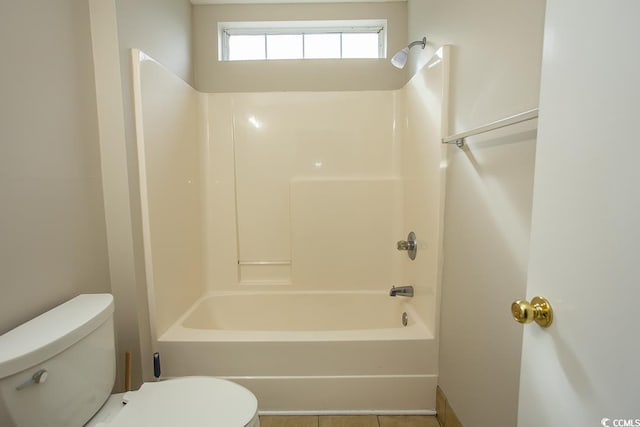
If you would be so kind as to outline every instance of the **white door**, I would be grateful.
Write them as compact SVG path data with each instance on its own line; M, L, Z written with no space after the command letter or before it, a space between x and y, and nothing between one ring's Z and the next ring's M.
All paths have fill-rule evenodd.
M518 423L520 427L537 426L640 426L640 133L640 0L547 0L539 121L533 204L531 248L527 290L528 299L538 295L548 298L554 310L554 323L544 330L533 323L525 326L522 357Z

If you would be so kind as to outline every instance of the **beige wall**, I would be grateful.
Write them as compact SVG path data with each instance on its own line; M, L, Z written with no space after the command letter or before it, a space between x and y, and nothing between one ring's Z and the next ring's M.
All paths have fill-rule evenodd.
M0 2L0 47L3 57L0 75L0 253L0 334L78 294L109 291L109 274L103 209L88 5L86 0Z
M398 89L406 82L406 72L394 68L387 59L363 60L303 60L218 62L218 41L217 22L239 21L381 19L388 19L387 48L389 56L406 45L407 6L405 2L386 3L297 4L277 5L193 5L195 87L202 92L250 92L273 91L316 91Z
M0 8L3 60L0 75L2 82L0 169L0 195L3 207L0 211L0 223L2 239L0 263L2 294L0 301L0 333L5 331L82 292L114 292L120 306L127 304L123 322L116 319L119 351L128 350L134 352L134 383L139 382L141 361L138 347L135 267L132 256L117 249L127 244L113 226L106 232L101 167L89 8L87 0L63 0L55 2L31 0L27 2L2 2ZM123 55L129 44L147 45L186 78L191 79L190 40L190 4L186 2L118 1ZM107 203L123 206L120 199L126 198L126 210L112 209L115 215L130 215L127 183L123 186L111 185L105 193ZM114 177L127 169L126 157L112 169ZM129 62L125 60L121 70L129 78ZM124 101L130 102L131 96L125 87ZM108 255L107 238L113 249ZM130 226L125 234L132 235Z
M123 78L126 82L125 89L131 85L131 64L129 50L133 48L138 48L159 61L182 79L193 85L192 37L191 12L192 7L189 0L115 0L117 11L118 35L121 51Z
M535 143L534 121L471 140L466 152L451 147L448 166L445 213L443 298L441 310L440 385L464 425L475 426L516 425L516 419L522 328L510 319L510 302L525 295ZM544 1L516 2L505 0L462 0L442 1L408 0L409 40L426 34L430 42L425 52L413 51L409 66L413 74L428 58L435 47L446 43L452 43L450 132L458 132L538 106L538 99L544 8Z

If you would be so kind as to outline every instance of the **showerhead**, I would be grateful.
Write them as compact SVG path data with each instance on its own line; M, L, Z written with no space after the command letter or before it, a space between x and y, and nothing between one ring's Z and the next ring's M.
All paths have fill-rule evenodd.
M420 45L423 50L426 46L426 37L422 37L424 39L412 42L406 47L399 51L392 57L391 62L396 68L402 69L406 65L408 58L409 50L415 46Z
M404 68L408 59L409 48L407 47L406 47L399 51L392 57L391 62L394 66L400 69Z

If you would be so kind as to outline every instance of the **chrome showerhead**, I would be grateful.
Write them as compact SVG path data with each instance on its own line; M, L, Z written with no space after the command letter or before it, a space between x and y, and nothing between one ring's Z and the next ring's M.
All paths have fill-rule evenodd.
M426 37L422 37L424 39L412 42L408 46L404 48L399 51L392 57L391 62L396 68L402 69L406 65L408 58L409 51L412 47L420 45L423 50L426 46Z

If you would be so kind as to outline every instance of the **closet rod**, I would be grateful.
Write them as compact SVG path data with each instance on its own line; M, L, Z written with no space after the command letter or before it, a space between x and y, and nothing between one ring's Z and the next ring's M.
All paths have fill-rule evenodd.
M538 109L535 108L500 120L463 132L452 135L442 139L442 143L445 144L455 143L461 149L464 145L464 139L467 137L480 134L515 124L534 119L538 117Z

